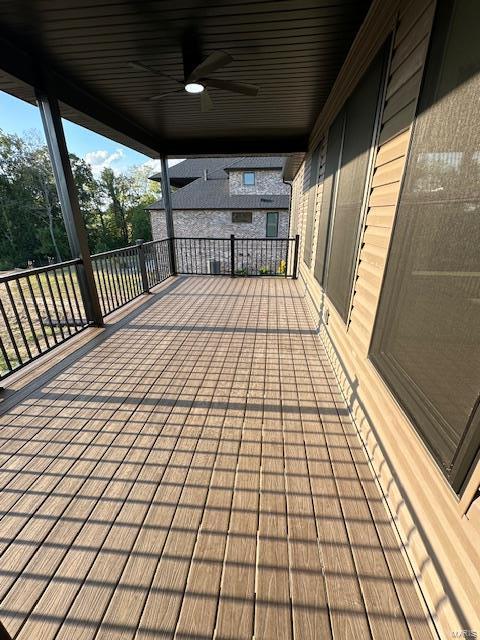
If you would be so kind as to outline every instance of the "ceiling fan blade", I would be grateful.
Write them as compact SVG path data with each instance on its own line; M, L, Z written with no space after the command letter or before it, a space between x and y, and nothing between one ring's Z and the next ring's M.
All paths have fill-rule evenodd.
M249 96L257 96L259 89L257 86L250 84L219 79L204 78L202 82L205 86L210 87L216 88L224 90Z
M228 53L221 51L214 51L205 58L200 64L195 67L188 77L188 81L191 82L199 79L231 63L233 59Z
M172 94L177 93L184 91L184 90L185 89L182 88L174 90L171 91L156 95L146 98L150 101L156 101L160 100L165 97Z
M158 71L149 66L144 64L137 61L129 61L128 64L131 68L136 70L153 74L159 76L168 78L173 81L179 84L184 84L181 81L171 76L160 71Z
M207 90L205 89L200 95L200 102L201 112L203 113L211 111L213 107L213 102Z

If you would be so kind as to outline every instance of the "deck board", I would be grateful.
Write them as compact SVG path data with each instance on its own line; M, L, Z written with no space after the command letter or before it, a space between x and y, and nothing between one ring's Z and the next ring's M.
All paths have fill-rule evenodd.
M295 281L279 279L205 278L175 278L77 354L68 355L59 371L44 375L4 403L0 420L0 619L12 637L21 639L130 640L143 638L292 640L362 638L432 638L428 621L377 486L326 356Z

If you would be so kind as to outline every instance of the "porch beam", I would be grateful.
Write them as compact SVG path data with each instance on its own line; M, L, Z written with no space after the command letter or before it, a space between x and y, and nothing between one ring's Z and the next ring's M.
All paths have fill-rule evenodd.
M39 92L37 99L54 175L72 258L80 258L82 262L77 269L79 286L83 301L87 320L95 326L103 326L103 319L96 285L93 270L86 228L80 208L66 143L57 98Z
M171 190L168 169L168 157L165 155L161 155L161 177L162 195L165 212L167 237L168 237L170 250L170 265L172 275L176 275L177 270L176 267L175 242L174 223L171 196Z

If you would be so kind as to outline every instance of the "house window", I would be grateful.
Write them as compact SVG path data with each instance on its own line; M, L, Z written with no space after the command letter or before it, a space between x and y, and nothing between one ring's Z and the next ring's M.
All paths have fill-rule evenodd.
M246 186L254 186L255 184L255 172L243 172L243 185Z
M252 223L252 212L244 211L240 211L236 212L232 212L232 223L246 223L248 224Z
M266 238L273 238L278 236L278 230L279 216L278 212L267 212L266 229Z
M312 255L313 231L315 219L315 212L316 194L320 163L320 154L321 148L319 144L310 158L310 168L308 184L304 185L304 191L308 190L308 205L306 223L304 245L304 252L303 257L305 264L310 267Z
M333 182L333 201L329 211L331 218L330 224L329 245L327 250L326 279L325 287L329 298L344 320L347 321L348 316L362 220L364 208L364 202L376 129L377 115L384 72L387 46L384 46L371 64L347 102L344 109L344 119L340 158Z
M319 284L323 286L325 278L325 261L333 201L335 181L335 176L338 169L341 156L341 151L345 118L345 112L342 110L330 127L328 132L326 157L324 175L321 206L318 225L316 255L314 269L314 275Z
M479 319L480 297L480 114L478 107L480 76L474 72L478 67L478 46L475 31L479 19L478 4L459 1L439 4L438 28L434 31L408 157L370 354L370 358L410 417L418 432L456 492L461 491L480 446L480 324Z

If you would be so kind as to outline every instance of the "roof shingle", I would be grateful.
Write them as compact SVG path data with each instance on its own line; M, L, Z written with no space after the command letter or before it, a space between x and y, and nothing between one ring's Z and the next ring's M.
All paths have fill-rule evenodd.
M207 179L200 178L172 193L172 209L177 210L199 210L238 209L243 210L266 209L272 210L289 209L289 195L229 195L228 179ZM148 207L149 210L158 210L164 208L162 198Z

